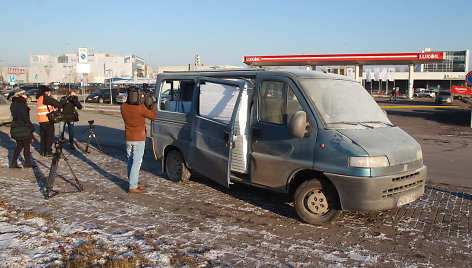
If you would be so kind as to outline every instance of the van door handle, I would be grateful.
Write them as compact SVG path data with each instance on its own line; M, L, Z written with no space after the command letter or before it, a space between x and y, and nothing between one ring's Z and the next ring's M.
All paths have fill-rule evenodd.
M254 139L255 138L256 139L261 137L261 129L259 128L254 127L252 133L253 131L252 135Z

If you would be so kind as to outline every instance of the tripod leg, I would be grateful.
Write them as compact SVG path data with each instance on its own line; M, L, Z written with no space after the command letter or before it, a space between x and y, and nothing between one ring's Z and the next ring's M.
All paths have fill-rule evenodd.
M90 152L88 150L92 137L93 133L91 132L90 131L88 138L85 150L86 153Z
M58 153L54 153L54 156L53 156L51 168L47 179L46 190L46 198L51 197L51 192L53 191L54 181L57 174L57 169L59 162L60 158L60 154Z
M69 168L69 169L71 172L77 185L79 191L82 191L83 190L83 186L82 185L76 176L71 166L66 157L62 152L61 154L63 158L67 164Z
M96 139L95 133L93 136L96 142L101 153L103 153L103 152L97 138Z

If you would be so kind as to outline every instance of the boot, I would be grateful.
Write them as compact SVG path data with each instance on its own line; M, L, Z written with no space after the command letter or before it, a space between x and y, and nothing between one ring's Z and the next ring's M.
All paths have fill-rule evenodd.
M17 163L17 161L12 161L11 165L8 167L13 169L17 169L21 168Z
M27 168L35 168L38 166L36 164L28 163L24 163L26 164L22 167Z
M25 168L33 168L37 167L37 165L32 163L31 158L31 154L30 156L29 148L24 154L25 164L22 166Z

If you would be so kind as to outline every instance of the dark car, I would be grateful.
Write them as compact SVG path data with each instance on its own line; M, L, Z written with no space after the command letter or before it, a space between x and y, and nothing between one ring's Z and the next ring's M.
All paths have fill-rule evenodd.
M9 94L12 93L13 93L19 89L17 88L14 88L10 89L6 91L2 91L1 94L6 98L8 98Z
M86 102L99 103L105 103L105 102L109 103L110 101L110 89L108 88L102 88L96 90L89 94L86 98ZM119 94L118 89L113 88L115 89L112 89L113 95L113 102L116 103L116 98Z
M447 104L451 104L453 99L453 97L450 91L446 90L447 91L439 91L435 98L435 103L438 104L446 103Z

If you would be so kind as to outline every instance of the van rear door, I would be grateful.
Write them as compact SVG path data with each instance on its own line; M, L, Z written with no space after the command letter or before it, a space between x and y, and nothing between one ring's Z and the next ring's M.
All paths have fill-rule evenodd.
M190 168L218 183L228 188L229 186L231 167L231 160L233 144L235 119L241 99L242 93L246 85L246 81L240 80L227 80L202 77L197 80L198 89L197 106L192 124L192 141L188 159Z

